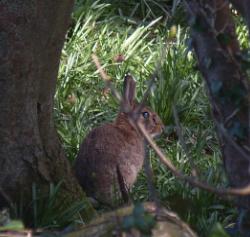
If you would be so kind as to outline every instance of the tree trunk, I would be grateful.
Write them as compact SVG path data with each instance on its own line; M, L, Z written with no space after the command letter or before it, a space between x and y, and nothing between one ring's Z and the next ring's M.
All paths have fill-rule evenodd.
M74 0L25 0L21 1L15 0L5 0L0 2L0 112L0 166L1 170L0 181L0 206L16 203L22 198L25 204L31 200L32 183L36 183L41 190L47 190L49 183L57 183L63 179L60 201L66 205L85 197L72 173L70 166L66 159L53 124L53 101L61 51L73 6ZM85 217L88 218L93 212L89 205Z
M193 46L197 57L200 70L206 82L208 90L214 119L221 148L225 168L231 185L238 188L243 187L250 184L250 127L249 123L250 119L250 114L249 99L250 94L248 78L244 72L240 56L241 54L235 32L235 28L229 7L229 3L225 0L209 1L210 0L200 1L191 0L186 2L186 7L189 17L189 22L191 29L191 37L193 42ZM250 210L250 196L243 196L238 198L238 207L245 209ZM242 10L241 4L238 5L238 0L237 7Z

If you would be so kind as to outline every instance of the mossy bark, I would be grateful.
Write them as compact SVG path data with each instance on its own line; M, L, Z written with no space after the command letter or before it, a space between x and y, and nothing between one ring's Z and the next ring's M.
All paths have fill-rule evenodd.
M57 183L63 180L61 200L66 205L86 197L72 174L70 165L66 159L53 124L53 102L60 57L74 2L73 0L26 0L22 1L14 0L2 0L0 4L0 107L0 167L1 171L0 180L0 207L12 203L18 203L22 196L23 206L31 200L32 183L36 183L40 190L47 190L50 183ZM89 204L85 216L87 220L93 214L93 210Z
M237 40L234 22L228 2L224 0L210 1L204 1L200 2L192 0L186 2L186 7L189 17L189 22L191 29L191 36L194 49L198 62L199 67L207 86L214 120L221 148L225 170L226 170L231 186L238 188L246 186L250 184L250 174L249 170L250 166L250 123L250 114L249 97L250 93L249 80L245 72L239 44ZM238 197L238 207L250 210L250 195ZM238 4L240 8L243 2Z
M193 232L188 225L181 220L175 213L169 211L162 207L157 208L154 203L144 203L143 205L145 212L151 216L155 220L155 224L151 229L151 233L147 234L143 233L148 226L143 224L144 228L139 229L132 224L131 228L125 229L125 224L127 227L126 220L127 217L135 215L135 211L136 207L132 206L125 207L121 208L109 213L106 213L96 219L92 222L81 229L72 232L64 235L66 237L107 237L112 236L116 237L120 236L129 237L133 236L137 237L141 236L164 237L197 237L196 233ZM144 216L136 217L136 221L138 221L145 224L146 223L142 221Z

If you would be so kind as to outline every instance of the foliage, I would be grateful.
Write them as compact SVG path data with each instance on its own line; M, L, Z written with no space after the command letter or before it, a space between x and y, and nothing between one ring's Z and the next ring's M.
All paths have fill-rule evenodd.
M218 187L227 185L220 158L220 153L210 116L210 109L203 84L197 69L193 55L188 48L188 31L182 25L171 25L177 19L173 18L167 19L166 14L159 6L161 1L123 1L89 1L82 1L78 0L74 14L74 22L70 30L63 50L55 99L55 116L58 132L63 143L69 160L73 162L81 142L88 131L104 122L113 120L119 108L116 102L105 88L91 60L91 55L94 51L101 59L104 68L112 78L114 84L120 91L124 74L129 71L136 77L138 91L137 98L140 100L147 86L148 79L158 65L161 66L157 73L157 82L152 90L148 103L160 115L166 126L165 132L158 141L158 143L174 164L186 174L190 175L192 168L189 161L190 157L195 161L201 179ZM236 211L227 202L220 200L214 195L189 186L173 177L159 161L151 150L149 156L154 175L153 179L160 202L178 212L181 217L203 236L207 235L215 223L220 222L224 227L235 219ZM141 201L148 200L148 191L144 172L142 171L132 192L132 196L135 201ZM177 138L176 127L172 112L172 106L176 106L182 127L183 137L186 143L187 151L183 150ZM239 20L237 32L243 48L248 44L246 30ZM170 13L173 6L167 2L168 8ZM118 56L123 60L117 61Z
M222 226L218 223L216 223L211 232L209 236L210 237L229 237L229 236L225 231Z
M24 228L24 226L22 222L18 220L11 220L10 217L9 209L5 208L3 208L0 212L0 232L5 231L11 230L14 231L23 230Z
M156 223L156 222L153 216L145 211L145 210L142 204L138 203L134 206L133 212L131 215L127 216L124 217L122 223L122 229L127 232L129 232L133 229L134 229L138 230L141 234L142 236L147 237L147 236L150 237L152 234L152 230L154 227Z
M49 192L46 194L44 194L38 190L35 184L33 186L33 198L32 205L34 220L34 227L55 228L64 227L77 221L81 219L80 214L79 214L85 207L84 201L80 201L73 203L69 208L65 209L62 203L58 203L58 197L60 190L62 182L55 185L51 184Z
M24 226L22 222L18 220L9 220L11 221L7 224L3 226L0 226L0 232L11 230L14 231L23 230L24 228Z

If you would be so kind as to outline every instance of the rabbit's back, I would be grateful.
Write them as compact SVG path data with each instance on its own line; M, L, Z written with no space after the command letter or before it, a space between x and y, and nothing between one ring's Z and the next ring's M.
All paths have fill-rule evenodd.
M120 193L120 184L118 183L117 168L121 174L125 184L129 189L134 183L138 173L143 165L144 153L144 145L143 141L137 132L130 126L126 125L126 129L122 128L122 126L118 126L114 123L110 123L93 129L87 136L81 146L75 164L75 172L78 179L85 192L89 195L94 197L99 200L110 203L112 200L114 192Z

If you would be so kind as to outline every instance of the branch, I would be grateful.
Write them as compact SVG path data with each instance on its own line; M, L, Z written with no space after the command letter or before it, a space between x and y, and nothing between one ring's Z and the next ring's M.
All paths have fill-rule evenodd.
M96 66L98 72L99 72L101 77L105 83L106 87L109 88L110 88L111 92L116 99L120 102L121 101L121 97L119 93L113 86L112 81L111 83L111 78L107 75L105 71L101 65L99 60L97 56L94 54L92 54L92 59Z
M137 125L144 137L156 153L160 159L161 162L177 177L187 182L193 186L198 187L210 192L220 195L249 195L250 193L250 185L247 186L242 188L236 189L238 188L230 188L224 189L222 188L218 189L204 182L201 182L189 176L186 176L179 171L161 150L152 139L142 124L138 123L137 124Z
M137 127L142 134L143 136L152 148L156 153L160 159L161 162L171 171L173 175L195 187L198 187L205 190L216 194L221 196L228 195L242 195L242 196L250 194L250 185L247 186L242 188L230 188L224 189L222 188L218 189L204 182L201 182L194 178L189 176L185 176L182 172L177 169L170 160L161 150L153 140L142 124L137 121L139 120L135 120L130 114L129 120L132 125ZM116 95L119 94L116 89L112 86L112 83L108 78L109 78L102 68L96 55L92 55L92 58L96 65L100 74L102 79L106 82L108 80L110 82L106 84L114 93L112 94ZM121 97L117 98L121 103Z
M195 177L197 177L198 173L196 166L193 160L189 155L189 152L186 145L182 132L182 130L178 114L176 110L176 108L174 104L173 106L173 113L176 126L177 133L179 141L184 152L185 152L189 162L190 162L192 175Z
M145 145L145 151L146 151L144 163L144 170L146 175L148 188L149 192L149 201L153 201L155 202L157 207L160 207L160 203L158 197L157 192L155 188L153 180L153 175L154 177L153 171L150 165L149 149L148 148L146 144Z
M144 94L143 98L140 103L135 112L139 114L144 106L149 95L152 87L154 85L156 77L159 71L161 66L161 62L164 55L166 51L167 45L166 43L165 46L162 48L161 53L159 57L157 64L156 62L156 67L149 80L149 81L146 92Z
M250 156L246 153L244 149L237 144L228 133L224 126L216 121L217 120L214 120L215 124L216 124L217 128L223 136L225 140L226 141L240 154L243 158L249 161L250 161ZM247 146L245 146L247 149L249 152L249 147Z

